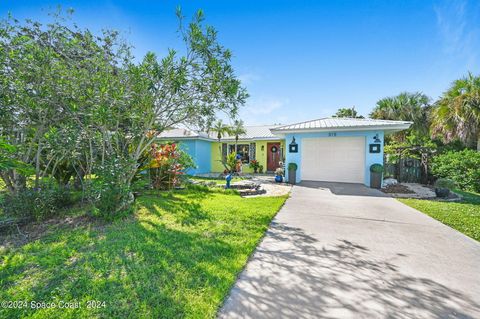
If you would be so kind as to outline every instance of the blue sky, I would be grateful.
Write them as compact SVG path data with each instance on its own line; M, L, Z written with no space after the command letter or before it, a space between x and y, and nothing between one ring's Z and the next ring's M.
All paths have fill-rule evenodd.
M170 48L180 48L180 43L176 33L177 22L175 15L175 7L180 4L186 16L190 16L199 8L204 10L207 23L218 29L220 42L234 52L233 65L251 95L240 116L249 124L289 123L332 115L340 107L355 106L361 114L367 115L380 98L397 94L403 91L421 91L435 99L456 79L470 71L478 74L480 70L480 1L427 1L356 1L246 1L117 1L5 1L0 1L0 12L3 17L10 11L16 18L31 18L43 20L49 10L60 4L64 8L75 8L74 20L80 25L95 31L105 28L119 29L133 46L137 58L151 50L161 57Z

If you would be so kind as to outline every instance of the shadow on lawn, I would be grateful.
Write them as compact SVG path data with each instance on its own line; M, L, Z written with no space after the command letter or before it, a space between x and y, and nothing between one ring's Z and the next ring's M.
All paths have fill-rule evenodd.
M207 212L203 210L199 202L200 201L212 196L212 191L205 187L195 187L193 192L179 191L169 192L145 196L139 200L139 204L144 207L150 212L159 216L161 215L160 209L161 209L175 217L175 220L182 225L194 225L202 221L209 220L209 216ZM161 200L158 200L159 196Z
M337 244L331 248L319 247L317 239L306 234L300 229L273 222L265 240L270 248L266 250L260 245L251 262L253 271L241 273L239 282L232 290L231 294L220 313L220 319L241 314L243 318L254 318L260 315L266 318L277 318L293 316L301 318L334 318L343 317L376 318L475 318L480 312L480 305L462 292L450 288L433 280L403 274L396 265L396 260L408 257L402 254L398 254L390 260L378 260L371 255L368 248L346 240L339 240Z
M209 218L197 201L212 195L207 191L179 196L175 194L141 200L145 207L151 214L119 221L100 229L88 225L74 230L66 230L54 237L49 236L23 247L0 262L0 300L13 300L24 299L42 301L60 300L85 302L92 299L106 302L106 307L101 309L53 310L56 315L88 318L97 315L101 317L125 317L138 318L183 317L191 313L212 317L223 295L227 292L232 279L226 274L231 267L230 261L238 256L238 249L214 236L206 236L200 229L168 227L158 219L162 214L157 208L161 208L175 215L181 224L190 225ZM33 309L0 309L0 317L17 318L32 315ZM51 311L40 310L45 318L53 316Z

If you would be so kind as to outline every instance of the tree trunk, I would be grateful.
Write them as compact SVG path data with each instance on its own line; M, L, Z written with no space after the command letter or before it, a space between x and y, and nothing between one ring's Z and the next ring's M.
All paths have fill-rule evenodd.
M477 151L480 152L480 132L477 137Z
M39 186L40 172L40 157L42 149L42 144L40 139L39 142L35 158L35 187L37 190Z
M18 192L26 188L26 178L24 175L17 173L14 169L13 174L13 185L15 192Z

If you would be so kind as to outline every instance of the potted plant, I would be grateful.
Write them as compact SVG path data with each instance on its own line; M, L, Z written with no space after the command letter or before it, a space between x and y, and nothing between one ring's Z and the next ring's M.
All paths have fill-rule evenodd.
M263 165L259 165L259 173L262 174L263 174L264 170L264 169Z
M275 171L275 181L279 183L283 181L284 169L279 167Z
M295 184L296 182L296 170L298 169L298 165L295 163L292 162L288 164L288 182L291 184Z
M437 197L444 198L449 196L451 190L455 188L455 183L453 180L445 178L440 178L438 179L437 179L434 185L435 187L435 193Z
M384 169L382 164L381 164L375 163L377 164L372 164L370 167L370 187L373 188L380 189L382 185L382 181L383 173Z
M251 168L254 170L254 173L258 173L258 170L260 166L259 162L256 160L251 160L249 166Z

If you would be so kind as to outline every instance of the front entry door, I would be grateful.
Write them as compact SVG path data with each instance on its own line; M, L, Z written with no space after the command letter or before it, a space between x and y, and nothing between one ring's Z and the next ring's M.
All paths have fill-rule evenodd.
M267 143L267 170L270 171L274 171L280 166L279 163L281 160L281 154L280 143Z

